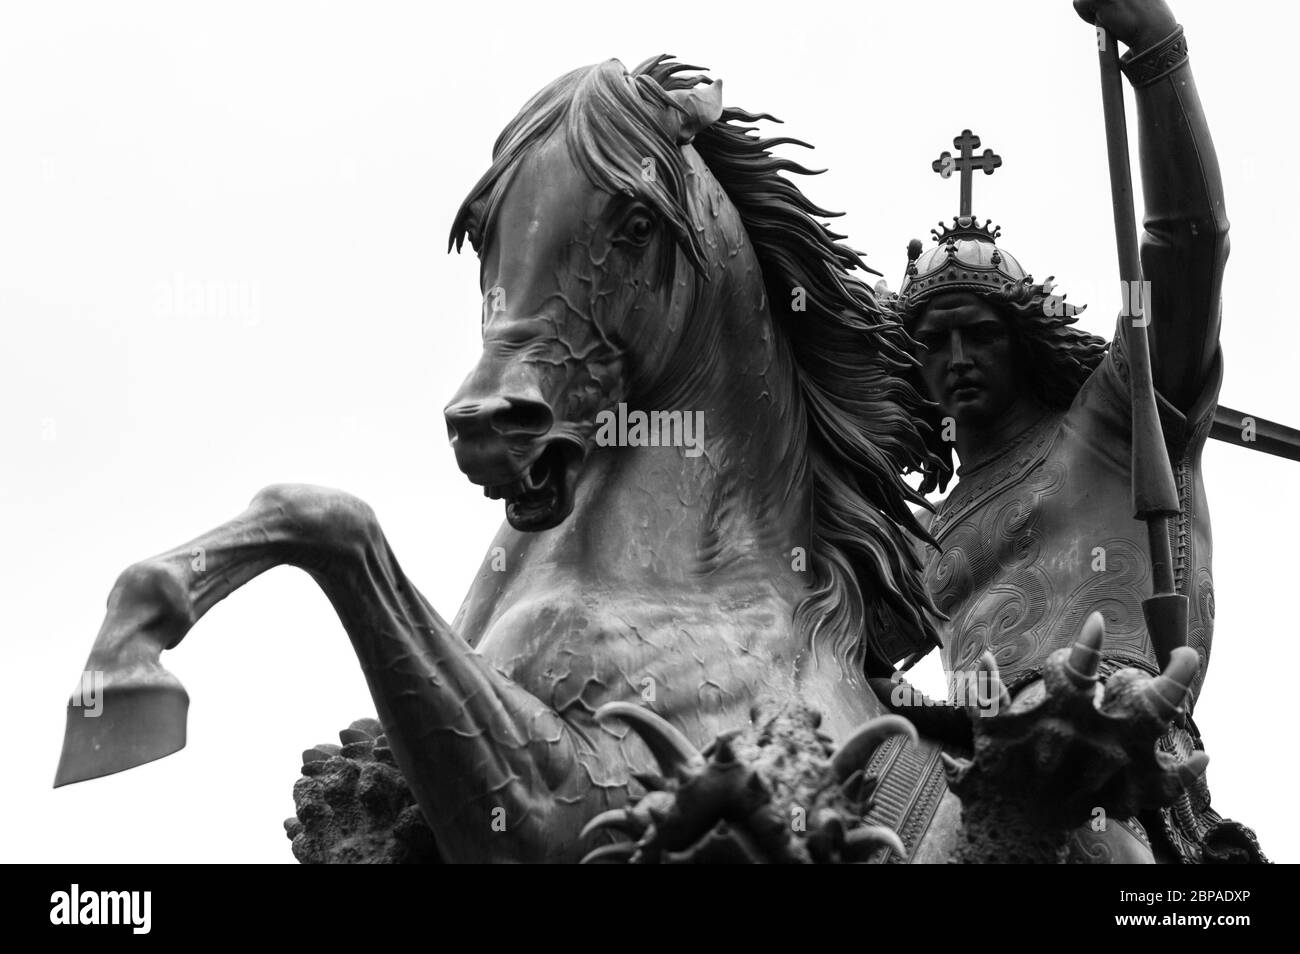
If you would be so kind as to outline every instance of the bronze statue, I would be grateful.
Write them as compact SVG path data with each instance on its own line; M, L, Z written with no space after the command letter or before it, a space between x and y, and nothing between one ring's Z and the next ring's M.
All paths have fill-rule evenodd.
M999 784L1024 792L1066 789L1132 809L1167 802L1200 768L1110 743L1141 738L1176 714L1196 662L1184 649L1158 678L1134 670L1107 686L1104 725L1077 698L1092 699L1104 627L1079 620L1080 644L1052 658L1064 675L1036 703L989 715L1008 700L986 655L974 746L921 736L886 710L866 683L909 648L937 644L941 630L911 541L928 539L907 504L925 503L901 475L943 470L927 442L922 381L906 330L852 271L866 266L817 219L828 216L782 174L808 171L770 150L793 139L759 137L753 124L772 117L722 105L721 85L662 55L629 71L614 60L569 72L533 97L497 139L491 167L471 191L452 226L452 245L468 240L481 259L483 355L444 412L459 467L487 496L504 501L506 518L455 621L448 626L404 575L370 507L344 492L290 484L265 488L235 520L121 574L86 669L104 673L103 714L88 722L71 706L57 785L109 774L166 755L184 745L185 690L158 662L212 606L260 573L282 563L305 569L335 606L367 678L383 730L354 727L357 751L388 753L402 771L444 860L568 861L587 854L580 832L606 831L613 818L667 825L610 855L642 861L672 852L781 860L948 859L959 849L960 808L943 775L997 808ZM1057 729L1076 718L1082 747L1098 735L1107 758L1060 766L1027 782L998 758ZM794 781L728 766L762 764L776 737L804 741L807 756ZM602 439L600 422L617 419L657 422L660 440ZM1051 859L1069 818L1029 818L1028 828L1049 830ZM705 424L698 452L674 438L697 413ZM966 832L967 857L979 857L979 839Z
M1071 644L1089 613L1101 611L1108 634L1101 675L1129 667L1157 673L1168 657L1144 620L1143 601L1151 596L1153 566L1168 571L1186 617L1178 621L1201 663L1192 681L1187 724L1172 726L1159 745L1182 761L1203 747L1191 715L1210 655L1214 616L1210 530L1200 457L1213 423L1222 373L1219 337L1221 279L1228 251L1228 223L1216 156L1191 73L1184 34L1164 0L1076 0L1077 12L1129 46L1123 67L1136 92L1141 169L1147 206L1140 265L1145 284L1130 289L1134 311L1121 315L1113 344L1070 327L1077 313L1047 282L1037 283L997 240L1000 231L972 215L971 179L977 170L991 175L1002 160L966 129L934 164L935 171L961 180L961 207L953 224L932 232L938 245L925 253L914 240L898 305L916 342L928 393L937 403L931 445L944 465L927 473L925 490L943 489L950 473L953 443L961 460L960 481L927 524L939 547L930 551L925 576L939 608L950 618L942 626L944 668L964 672L991 651L1011 693L1032 692L1050 653ZM1173 467L1167 531L1172 553L1168 560L1148 556L1148 527L1133 517L1134 424L1131 420L1129 343L1133 325L1146 333L1162 432L1149 443L1163 443ZM1163 857L1197 861L1205 834L1220 824L1202 780L1170 808L1111 826L1105 836L1081 828L1081 849L1137 859L1153 850Z

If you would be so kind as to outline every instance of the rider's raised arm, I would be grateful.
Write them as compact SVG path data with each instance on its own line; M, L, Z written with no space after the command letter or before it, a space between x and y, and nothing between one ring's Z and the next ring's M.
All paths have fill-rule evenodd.
M1174 27L1151 43L1144 37L1135 42L1123 60L1124 70L1135 90L1145 214L1141 253L1144 280L1149 281L1149 312L1154 384L1160 393L1181 412L1189 412L1208 383L1217 359L1223 271L1229 248L1227 220L1219 165L1187 57L1187 45L1181 27Z

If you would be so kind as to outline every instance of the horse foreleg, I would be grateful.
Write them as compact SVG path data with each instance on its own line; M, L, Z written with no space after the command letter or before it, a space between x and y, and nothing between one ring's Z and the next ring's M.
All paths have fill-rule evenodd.
M180 547L130 566L120 574L109 594L105 616L76 690L69 702L63 751L56 776L55 787L121 771L171 754L184 746L188 697L180 682L159 663L160 652L174 647L211 606L266 570L288 561L290 552L306 549L301 535L276 518L263 491L242 515Z
M212 606L265 570L286 563L306 570L330 599L354 646L394 753L437 837L444 856L454 860L538 860L573 854L576 831L604 795L593 790L589 763L593 754L555 711L495 670L444 622L403 574L369 507L352 496L323 488L283 486L264 489L241 516L175 549L132 566L120 576L109 597L106 616L85 669L101 687L98 718L90 718L83 696L69 704L67 737L56 785L96 777L168 755L183 746L187 700L182 686L160 663L161 650L172 648Z

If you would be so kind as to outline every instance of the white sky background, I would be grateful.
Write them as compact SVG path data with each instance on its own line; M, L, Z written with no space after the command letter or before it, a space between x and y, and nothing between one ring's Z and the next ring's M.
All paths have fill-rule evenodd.
M0 514L6 752L0 811L9 824L0 859L30 861L293 861L283 830L302 750L374 710L348 642L326 599L303 573L282 567L257 580L212 612L165 662L191 692L189 746L179 754L124 774L52 791L67 699L87 655L118 571L232 517L268 482L304 481L346 488L373 504L407 572L450 620L503 514L457 471L440 411L478 356L477 260L445 254L446 231L462 196L486 167L495 135L529 96L565 70L614 56L629 64L669 51L725 80L726 103L781 116L787 132L817 145L806 163L831 170L804 186L820 205L849 212L838 225L897 288L907 241L957 211L957 184L934 176L929 163L967 125L1005 159L996 176L976 178L974 210L1004 226L1003 243L1039 278L1053 273L1072 301L1092 303L1082 326L1109 335L1118 301L1094 39L1066 1L710 5L664 1L650 4L5 4L0 15ZM1197 715L1208 744L1216 808L1254 827L1273 860L1300 860L1292 797L1294 557L1300 465L1212 443L1204 463L1214 517L1218 622L1211 669ZM1233 232L1224 303L1225 404L1300 425L1294 362L1300 335L1274 249L1300 214L1292 64L1276 44L1300 30L1294 4L1177 2L1222 165ZM232 296L244 308L163 308L168 289L192 283ZM935 662L926 688L944 691Z

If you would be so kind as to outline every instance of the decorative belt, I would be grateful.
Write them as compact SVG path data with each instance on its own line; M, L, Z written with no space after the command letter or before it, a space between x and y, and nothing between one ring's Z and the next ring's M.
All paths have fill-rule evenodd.
M867 863L904 863L911 860L921 839L929 827L947 786L940 757L941 747L930 743L912 746L904 736L894 736L879 747L868 762L864 774L879 779L873 795L873 806L863 819L870 824L890 827L898 833L907 851L907 859L900 858L885 847L869 856Z

